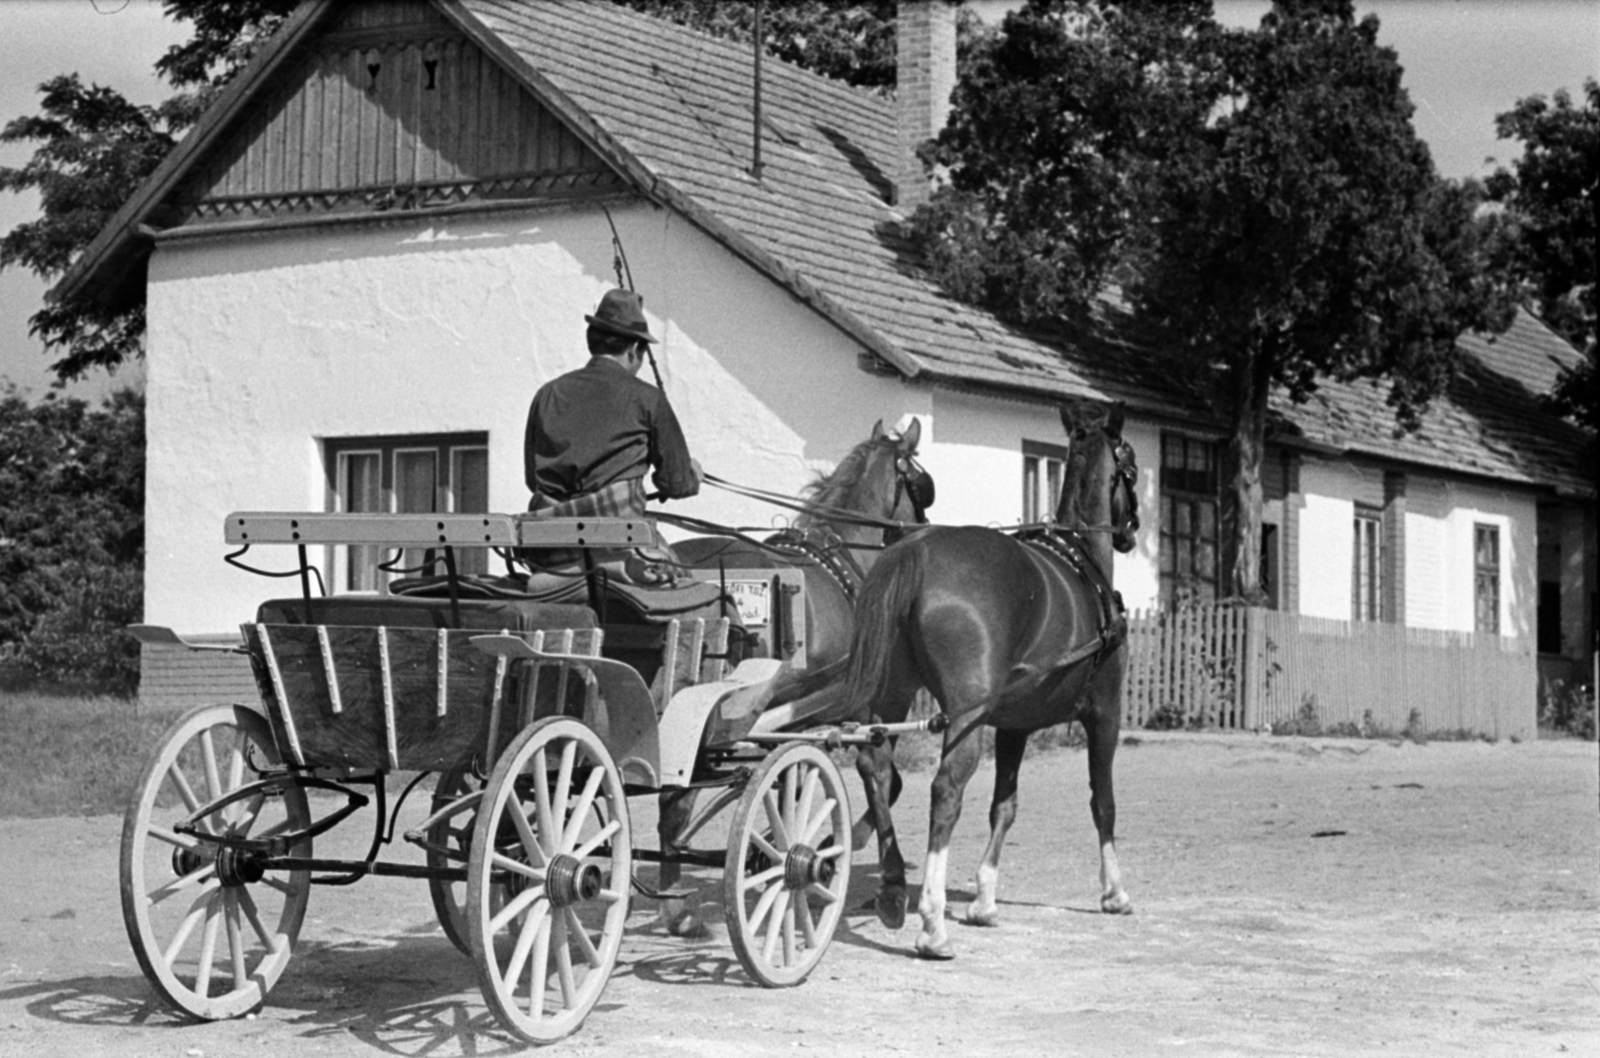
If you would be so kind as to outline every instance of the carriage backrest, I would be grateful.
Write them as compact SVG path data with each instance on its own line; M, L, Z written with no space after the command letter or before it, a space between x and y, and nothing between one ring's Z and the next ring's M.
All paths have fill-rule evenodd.
M335 626L384 626L400 628L459 628L476 630L526 632L542 630L589 629L597 627L594 612L582 604L550 603L519 599L458 599L454 611L459 614L459 625L454 618L451 602L446 598L386 595L347 595L306 599L298 597L267 600L258 607L256 622L268 624L311 624Z

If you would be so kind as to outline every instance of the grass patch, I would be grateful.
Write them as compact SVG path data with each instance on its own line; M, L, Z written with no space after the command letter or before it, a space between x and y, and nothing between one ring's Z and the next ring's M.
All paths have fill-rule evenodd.
M0 693L0 817L39 817L122 813L154 746L180 712L137 710L131 698L58 696L27 692Z

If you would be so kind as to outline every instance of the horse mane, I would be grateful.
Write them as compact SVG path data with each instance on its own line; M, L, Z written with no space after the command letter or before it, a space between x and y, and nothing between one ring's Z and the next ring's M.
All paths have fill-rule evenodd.
M801 498L807 509L796 520L796 525L802 528L828 521L831 511L846 510L865 513L871 499L866 494L866 479L870 456L877 447L895 445L893 438L885 436L881 438L871 438L856 445L840 462L832 472L819 472L813 481L802 489Z

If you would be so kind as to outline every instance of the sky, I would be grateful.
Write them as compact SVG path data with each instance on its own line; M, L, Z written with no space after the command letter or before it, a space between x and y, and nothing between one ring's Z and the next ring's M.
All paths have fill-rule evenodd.
M1565 88L1577 99L1585 77L1600 77L1600 0L1356 0L1359 14L1376 13L1381 21L1379 42L1395 49L1405 70L1404 83L1416 108L1414 125L1431 150L1438 170L1447 177L1482 176L1515 160L1518 145L1494 138L1493 118L1524 97ZM153 104L171 94L152 69L167 48L188 39L188 26L163 19L159 0L0 0L0 124L38 111L37 85L55 75L77 71L84 81L116 88L135 103ZM13 267L0 271L0 388L10 379L32 400L49 392L54 378L47 367L54 358L28 332L27 319L42 305L46 285L29 271ZM134 364L111 377L101 370L65 392L94 402L121 385L142 384L142 365ZM0 192L0 234L37 216L37 196ZM1219 19L1234 25L1253 25L1268 6L1265 0L1215 0ZM29 144L0 144L0 166L20 166L32 156ZM1006 0L977 0L980 13L991 19L1012 5Z

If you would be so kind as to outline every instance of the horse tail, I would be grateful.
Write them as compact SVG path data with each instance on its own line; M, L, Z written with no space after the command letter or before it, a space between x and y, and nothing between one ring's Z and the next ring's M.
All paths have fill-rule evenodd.
M916 545L887 551L865 580L857 602L856 623L849 660L850 716L864 718L872 714L872 706L887 696L892 656L912 607L922 591L925 567L924 549Z

